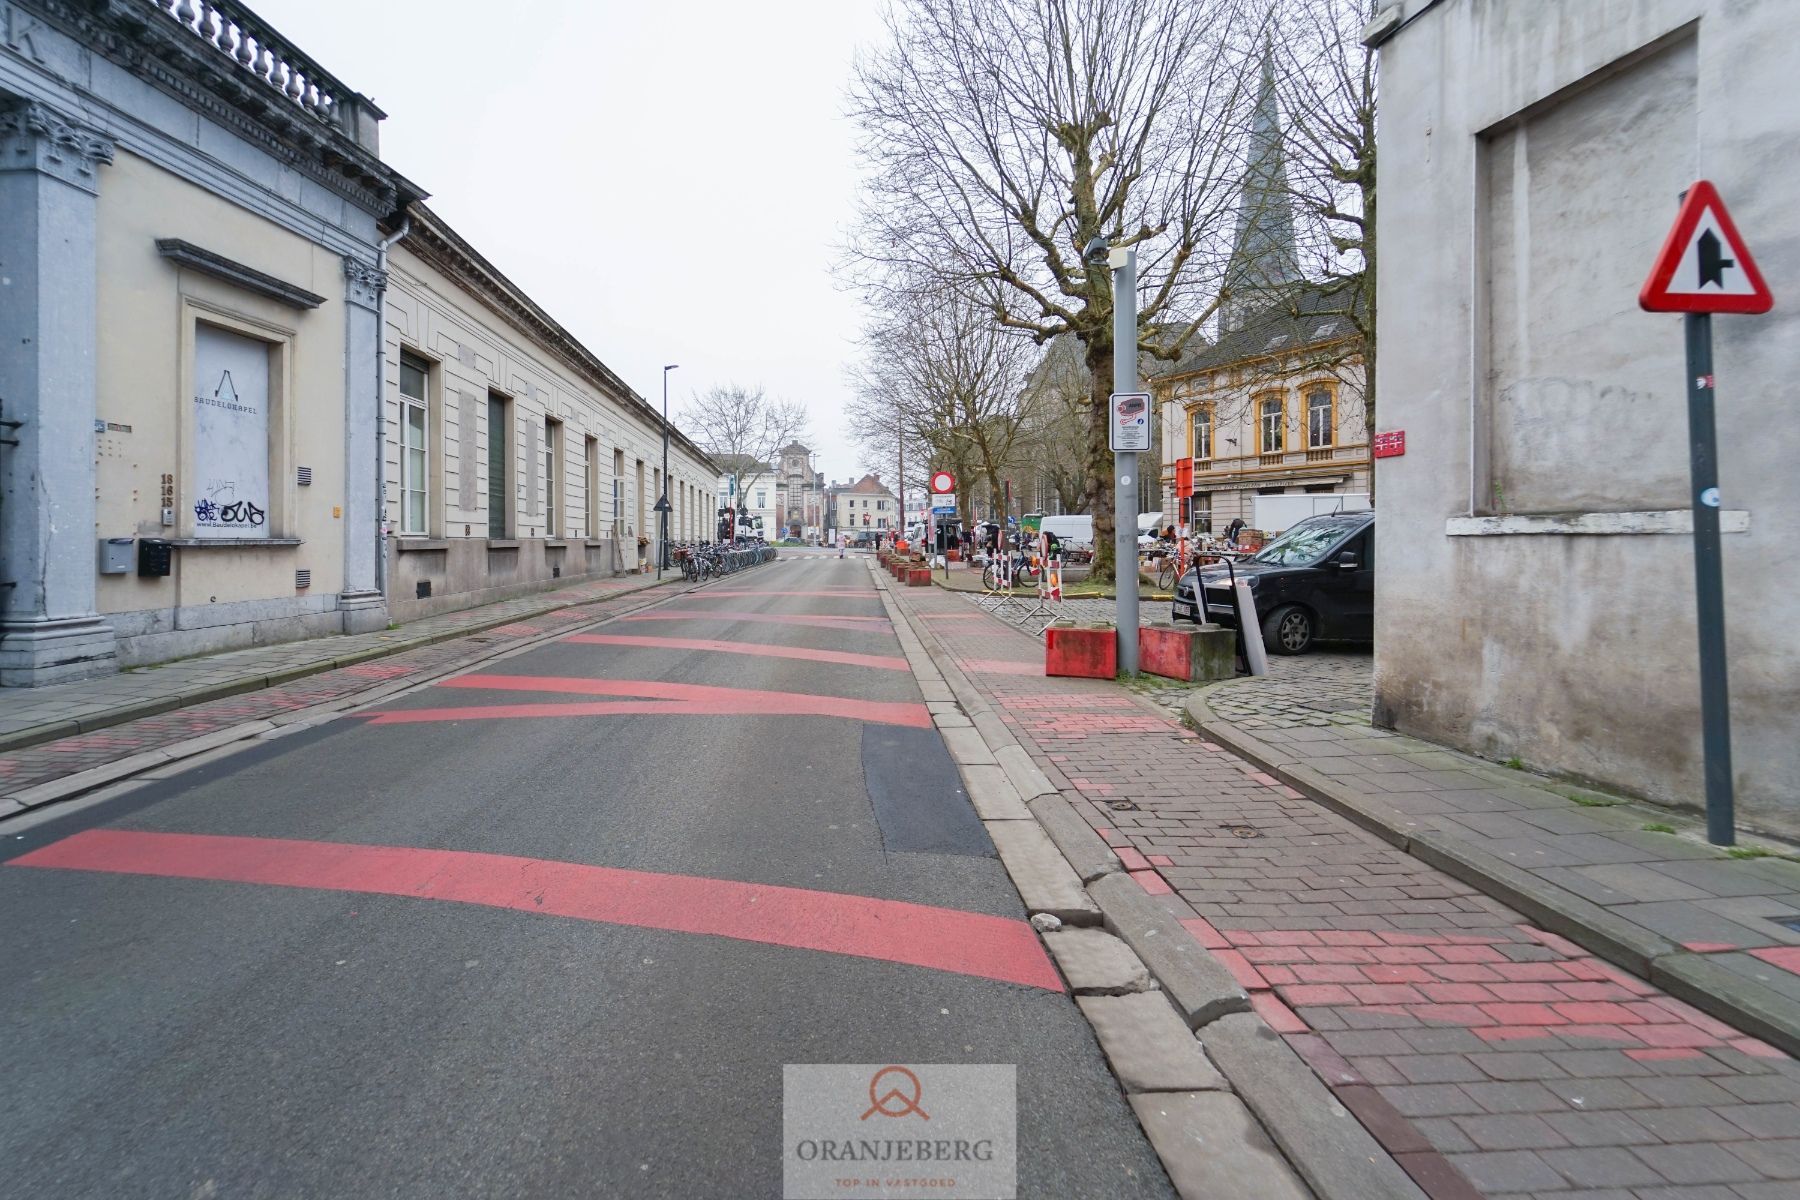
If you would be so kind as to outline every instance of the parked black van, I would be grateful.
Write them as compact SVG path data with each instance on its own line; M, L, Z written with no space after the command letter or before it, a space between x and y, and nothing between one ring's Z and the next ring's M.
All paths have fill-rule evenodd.
M1233 563L1236 576L1247 580L1253 594L1265 645L1272 654L1301 654L1317 640L1372 641L1374 586L1374 512L1364 511L1314 516L1297 523L1250 558ZM1178 581L1172 606L1174 619L1237 625L1237 610L1230 593L1230 572L1224 565L1208 565L1197 571L1191 570ZM1199 593L1205 590L1205 613L1201 616Z

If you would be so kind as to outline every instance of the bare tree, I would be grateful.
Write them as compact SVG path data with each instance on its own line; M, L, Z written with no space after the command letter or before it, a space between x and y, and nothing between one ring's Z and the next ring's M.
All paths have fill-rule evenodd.
M1341 357L1358 359L1365 431L1372 442L1376 415L1376 154L1377 54L1361 44L1361 30L1374 13L1378 0L1285 0L1270 8L1265 44L1272 62L1276 93L1286 119L1284 143L1290 192L1299 210L1307 273L1320 281L1314 287L1326 304L1311 311L1340 315L1359 336L1344 343Z
M678 419L724 470L738 475L738 497L744 497L757 482L773 473L782 448L805 435L809 416L803 404L769 397L760 385L720 384L692 397Z
M1095 238L1139 252L1140 344L1172 360L1215 307L1240 140L1233 120L1246 60L1239 0L905 0L887 13L888 45L859 63L850 105L864 132L862 151L872 170L855 254L864 265L939 280L979 300L998 323L1043 341L1070 333L1081 343L1090 381L1083 454L1088 503L1096 525L1096 578L1112 578L1113 497L1105 399L1111 389L1113 296L1109 269L1083 256ZM1174 337L1149 336L1177 314L1184 320Z
M958 471L960 516L971 517L977 484L985 484L987 512L996 514L1003 509L1003 478L1014 459L1024 421L1022 390L1034 348L1026 336L996 325L987 309L963 296L927 289L887 293L894 306L880 317L866 336L867 371L878 373L884 385L890 385L895 403L932 426L928 439L941 458L963 464L967 474Z

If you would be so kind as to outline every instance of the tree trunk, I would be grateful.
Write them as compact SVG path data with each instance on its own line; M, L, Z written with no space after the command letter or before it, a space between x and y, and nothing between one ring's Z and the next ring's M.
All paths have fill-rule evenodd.
M1115 500L1113 460L1109 436L1109 397L1111 392L1114 354L1111 345L1097 340L1088 345L1086 358L1091 377L1087 442L1083 450L1089 508L1093 523L1094 551L1090 580L1097 583L1112 583L1115 578Z

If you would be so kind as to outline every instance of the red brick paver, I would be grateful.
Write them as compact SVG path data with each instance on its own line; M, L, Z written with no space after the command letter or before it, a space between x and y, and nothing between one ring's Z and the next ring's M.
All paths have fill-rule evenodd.
M968 677L1019 737L1066 780L1065 794L1116 850L1130 873L1161 899L1251 993L1256 1011L1291 1044L1431 1196L1766 1200L1800 1198L1800 1067L1780 1051L1694 1009L1554 935L1532 928L1515 912L1368 834L1109 683L983 670ZM943 592L900 594L902 604L954 659L1042 663L1042 644L999 620L949 620L972 611L968 600Z

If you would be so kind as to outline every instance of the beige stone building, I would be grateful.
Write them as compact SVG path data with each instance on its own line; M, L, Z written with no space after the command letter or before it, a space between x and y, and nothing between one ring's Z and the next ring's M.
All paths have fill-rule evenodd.
M1201 533L1219 533L1236 517L1256 529L1255 498L1260 495L1331 494L1367 495L1370 463L1359 382L1362 371L1357 338L1347 318L1333 314L1296 314L1284 308L1264 312L1179 364L1173 372L1151 383L1163 412L1164 512ZM1192 487L1184 493L1177 487L1180 459L1192 461Z
M11 437L0 454L0 684L33 685L98 674L135 664L308 635L380 628L388 619L380 592L376 532L376 344L380 218L422 194L379 161L379 109L248 14L203 4L66 5L26 1L6 7L0 51L0 392Z
M1327 497L1313 505L1282 505L1287 514L1341 503L1365 508L1371 473L1363 394L1362 341L1348 305L1349 291L1334 291L1306 280L1300 268L1273 76L1267 64L1252 118L1251 157L1240 200L1236 233L1227 275L1230 299L1220 310L1218 337L1150 381L1161 412L1164 521L1184 522L1201 535L1221 531L1236 518L1271 533L1285 527L1291 516L1258 519L1257 496L1318 494ZM1333 494L1360 494L1356 500L1331 501Z
M830 510L827 520L829 532L833 535L840 531L852 537L867 533L880 533L899 527L898 499L882 481L880 475L871 473L854 482L827 488Z
M387 581L390 609L399 619L501 599L557 582L587 578L658 561L658 498L664 494L661 415L434 213L416 204L390 257L385 312L384 397ZM670 430L668 534L673 542L712 537L718 467L678 429Z

